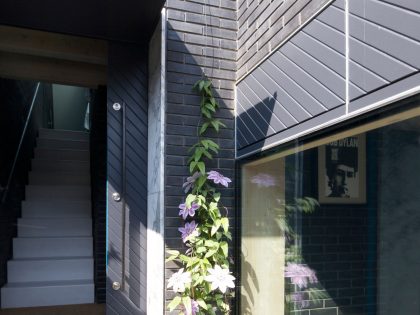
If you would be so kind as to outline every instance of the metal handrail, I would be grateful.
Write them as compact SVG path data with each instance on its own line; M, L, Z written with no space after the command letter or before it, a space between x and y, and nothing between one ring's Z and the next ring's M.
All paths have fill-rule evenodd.
M39 89L40 85L39 81L36 86L36 87L32 100L28 113L22 133L20 139L19 143L9 175L6 187L4 188L2 197L1 204L4 204L5 201L8 193L9 188L14 172L17 162L19 155L23 142L29 122L29 121L31 117L34 105Z

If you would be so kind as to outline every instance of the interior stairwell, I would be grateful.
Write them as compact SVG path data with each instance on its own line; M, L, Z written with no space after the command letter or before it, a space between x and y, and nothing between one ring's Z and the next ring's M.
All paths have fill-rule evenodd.
M7 284L1 288L1 308L13 308L94 303L93 248L91 208L89 144L89 134L85 132L45 129L40 129L28 184L26 188L25 199L22 203L22 216L18 221L17 237L13 241L13 258L7 262Z

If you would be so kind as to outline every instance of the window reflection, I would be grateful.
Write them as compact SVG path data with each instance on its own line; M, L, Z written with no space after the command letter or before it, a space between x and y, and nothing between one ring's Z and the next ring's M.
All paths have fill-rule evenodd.
M241 314L310 314L332 314L353 315L376 314L384 315L407 314L420 314L420 193L420 118L414 117L404 120L393 119L374 128L370 127L366 132L349 135L340 139L325 139L322 145L310 147L292 154L282 154L246 164L242 167L241 200L242 207L241 226Z

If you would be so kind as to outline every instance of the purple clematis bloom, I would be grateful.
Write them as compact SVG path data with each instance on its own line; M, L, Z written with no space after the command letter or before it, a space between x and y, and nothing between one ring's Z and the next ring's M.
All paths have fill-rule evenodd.
M285 275L286 279L287 277L291 279L292 284L298 285L297 286L301 289L303 289L307 287L309 282L310 283L317 283L318 281L314 271L310 268L307 266L303 264L292 263L288 263L285 269Z
M228 187L228 184L231 183L231 179L228 179L230 178L224 176L216 171L209 171L208 174L207 178L210 180L214 180L212 181L216 184L220 184L226 187Z
M304 293L302 292L295 292L297 293L293 293L291 296L292 301L296 303L297 307L301 309L309 306L309 302L308 300L304 300Z
M193 300L192 301L192 315L194 315L199 312L199 305L197 301Z
M259 173L251 178L251 182L255 184L259 187L270 187L278 185L276 179L272 176L268 174L263 173Z
M191 299L191 314L183 304L181 307L182 311L186 314L184 315L196 315L199 311L199 305L197 301Z
M192 176L188 177L187 178L186 182L184 183L182 187L185 189L185 193L187 193L192 187L195 182L201 175L201 173L199 172L195 172Z
M189 237L195 237L199 235L197 228L198 225L194 222L196 221L192 221L192 222L188 223L190 222L185 223L185 226L177 229L182 233L182 239L184 243L187 241L188 241Z
M192 217L195 215L195 211L199 209L199 205L196 203L194 201L188 209L185 203L180 204L179 206L180 212L179 210L179 215L183 215L182 216L184 220L186 219L188 215Z

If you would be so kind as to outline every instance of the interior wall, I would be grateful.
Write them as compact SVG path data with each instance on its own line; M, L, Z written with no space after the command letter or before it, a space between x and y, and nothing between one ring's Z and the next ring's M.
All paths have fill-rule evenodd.
M76 130L81 131L85 130L84 126L85 116L88 100L87 95L89 95L87 89L79 87L54 84L53 85L54 120L54 129Z
M420 278L419 266L420 256L420 213L419 209L420 197L418 193L420 165L419 157L420 153L419 129L405 130L401 128L408 125L403 123L399 127L391 126L382 130L382 144L380 152L380 176L378 238L379 250L378 257L379 261L378 268L378 297L379 313L384 315L403 314L420 314L419 288Z

